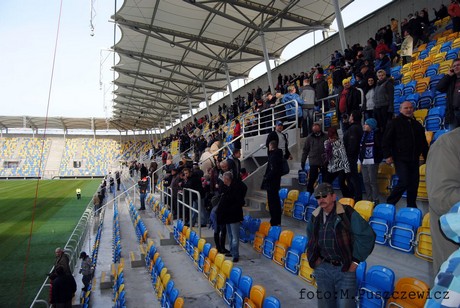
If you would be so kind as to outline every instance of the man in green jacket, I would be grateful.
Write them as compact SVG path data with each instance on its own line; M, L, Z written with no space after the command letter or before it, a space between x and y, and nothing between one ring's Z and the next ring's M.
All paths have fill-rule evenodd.
M313 213L307 228L308 243L307 248L307 255L310 266L314 269L314 274L318 288L317 291L318 307L356 307L355 297L356 293L356 269L360 262L364 262L373 250L375 241L375 233L367 222L351 207L337 202L335 193L332 186L328 183L322 183L314 190L314 195L318 202L319 206Z

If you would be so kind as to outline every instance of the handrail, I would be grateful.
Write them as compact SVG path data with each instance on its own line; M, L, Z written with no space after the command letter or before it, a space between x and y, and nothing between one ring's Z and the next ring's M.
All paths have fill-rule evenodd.
M182 189L184 190L178 192L178 197L177 202L179 206L179 203L183 205L182 210L182 217L185 222L185 208L189 208L189 224L191 229L193 229L193 225L192 212L193 212L197 213L198 219L197 225L199 237L201 238L201 214L200 216L201 210L201 196L199 192L195 190L187 188ZM193 194L197 195L197 209L193 208L193 204L192 197ZM184 197L184 193L188 193L190 205L186 203L183 197ZM180 196L183 198L179 199L179 197Z

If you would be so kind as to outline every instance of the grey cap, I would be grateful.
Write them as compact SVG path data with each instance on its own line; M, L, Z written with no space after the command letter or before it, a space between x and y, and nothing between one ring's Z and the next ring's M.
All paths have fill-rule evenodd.
M331 184L327 183L321 183L315 188L314 192L314 196L315 198L319 196L325 196L329 194L333 194L334 192L334 190Z

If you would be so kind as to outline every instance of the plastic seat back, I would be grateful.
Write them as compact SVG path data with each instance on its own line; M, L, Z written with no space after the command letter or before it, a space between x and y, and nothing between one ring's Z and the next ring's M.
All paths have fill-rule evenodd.
M203 274L207 277L208 277L211 269L211 265L213 264L218 252L216 248L211 248L209 251L208 257L206 257L204 262L203 269Z
M358 290L359 290L365 281L366 272L367 268L367 262L365 261L361 261L363 262L360 262L356 269L356 281Z
M270 259L273 257L273 254L275 243L278 240L281 233L281 227L279 226L271 226L268 234L265 238L263 244L263 249L262 251L263 255Z
M278 264L282 266L284 266L285 259L287 251L287 250L291 245L294 234L291 230L285 230L281 232L279 239L275 244L275 247L273 255L273 261Z
M279 196L282 201L283 201L287 198L288 192L289 190L286 188L281 188L279 191Z
M233 267L230 273L229 279L226 281L225 285L225 289L223 293L223 298L226 303L230 306L232 306L235 298L234 294L236 290L239 286L239 282L242 274L242 272L241 268L237 267Z
M294 274L298 274L301 255L305 252L307 243L307 237L303 235L295 235L292 241L291 246L288 250L286 254L285 261L285 269Z
M385 245L389 238L390 232L394 222L395 218L395 206L390 204L379 204L374 208L373 213L369 221L369 223L376 235L376 239L375 242L379 244Z
M233 262L229 260L225 260L222 264L221 268L217 276L216 281L215 287L219 294L222 295L223 293L226 282L230 275L233 266Z
M405 252L412 253L415 240L416 234L418 228L421 224L422 214L419 208L401 208L396 215L395 223L391 230L389 245L393 248Z
M415 254L416 256L428 261L433 261L432 252L432 241L430 223L430 213L428 213L423 216L422 225L418 228L416 237L416 241L417 245L415 248Z
M417 294L417 296L398 296L392 297L388 300L389 304L389 307L402 307L409 308L424 307L429 293L430 292L429 287L426 283L418 279L410 277L405 277L399 279L396 283L394 291L394 295L403 294Z
M374 202L370 201L363 200L359 201L355 204L354 209L368 222L371 216L374 208Z
M253 303L249 305L245 305L248 307L258 308L262 308L262 305L264 301L266 291L264 287L260 285L255 285L251 288L249 298L249 300Z
M214 287L218 273L220 270L224 261L225 261L225 255L220 253L218 253L215 258L214 262L211 265L209 274L208 279L212 286L213 285Z
M339 198L339 203L340 203L344 205L350 205L348 206L354 207L355 205L355 200L352 198L341 198L340 200Z
M304 280L311 284L311 285L315 285L316 284L315 279L313 275L313 271L314 271L310 266L308 262L308 259L306 253L303 253L301 256L300 264L299 273L298 275Z
M253 245L254 249L259 252L262 252L264 240L266 236L267 236L271 226L269 222L268 222L265 221L260 224L259 231L256 232Z
M240 279L239 285L236 291L235 290L234 307L237 308L241 308L243 307L245 298L248 298L251 290L253 281L251 277L249 276L242 276Z
M394 288L395 274L390 268L378 265L375 265L368 269L363 286L361 287L359 292L360 296L359 300L360 304L360 307L385 307L386 302L393 292Z
M273 296L268 296L270 297L266 297L263 303L262 307L265 308L279 308L281 307L281 303L280 302L277 298Z

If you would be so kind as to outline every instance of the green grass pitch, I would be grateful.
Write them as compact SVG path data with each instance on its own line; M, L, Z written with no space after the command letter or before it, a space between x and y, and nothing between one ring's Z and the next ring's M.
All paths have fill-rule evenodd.
M56 247L64 247L69 237L80 218L83 211L91 200L102 179L93 180L40 180L37 187L37 180L18 180L0 181L0 260L2 276L0 280L0 307L29 307L54 262L54 251ZM27 265L26 256L32 220L36 191L37 197L30 249ZM82 200L76 200L76 188L82 188ZM24 269L26 265L26 277L22 293L21 291Z

